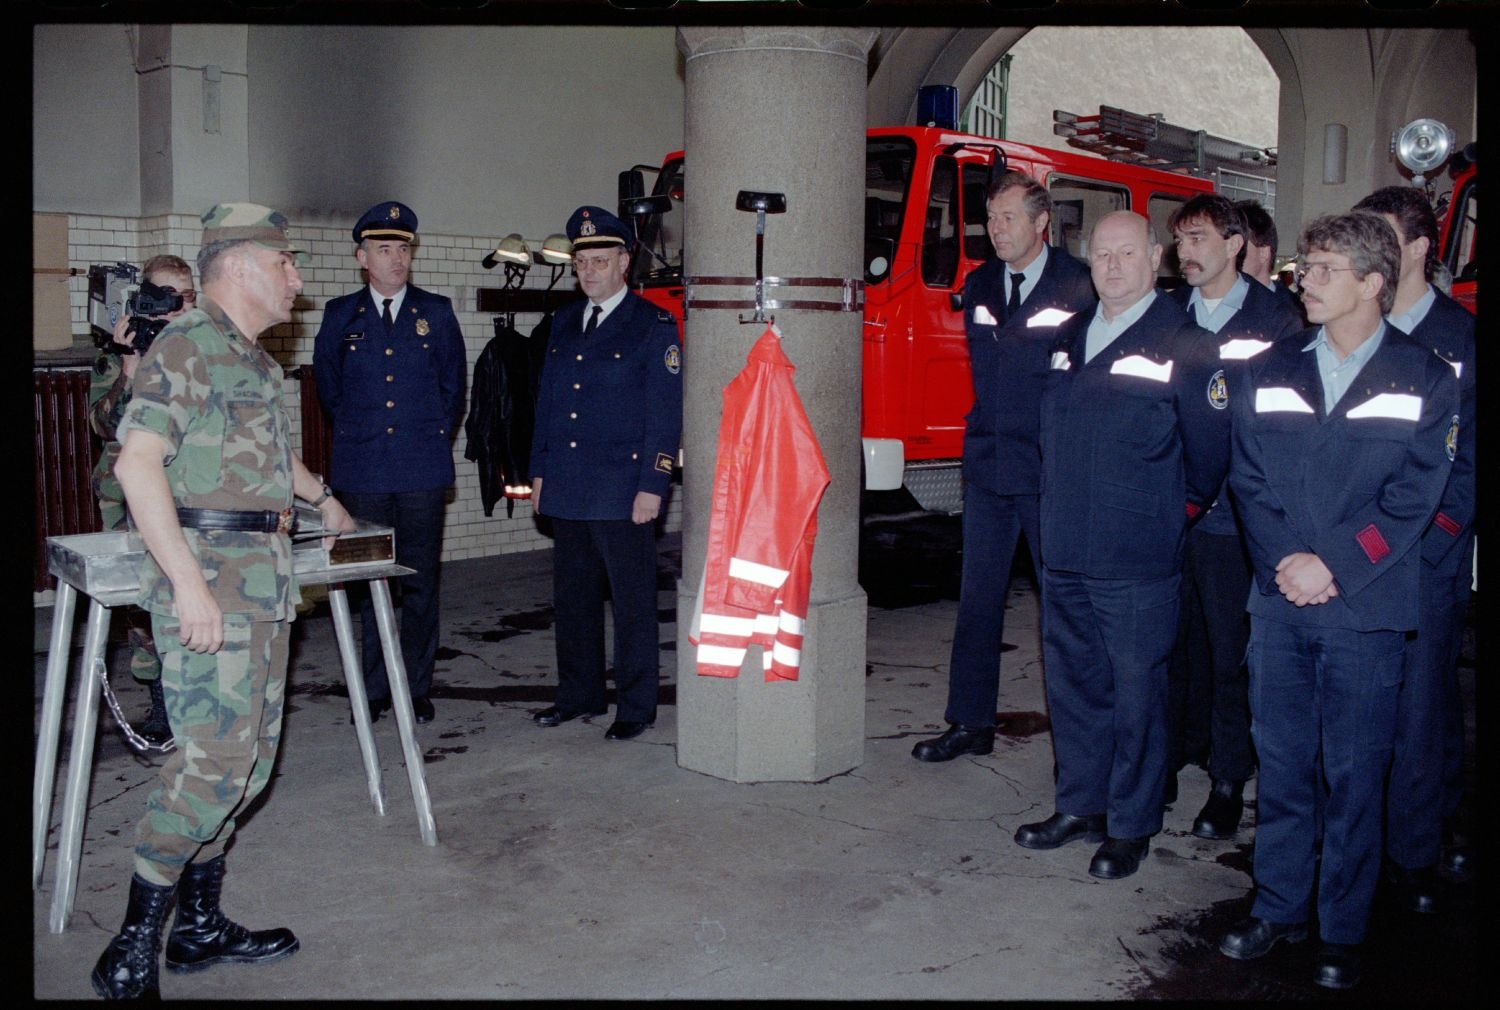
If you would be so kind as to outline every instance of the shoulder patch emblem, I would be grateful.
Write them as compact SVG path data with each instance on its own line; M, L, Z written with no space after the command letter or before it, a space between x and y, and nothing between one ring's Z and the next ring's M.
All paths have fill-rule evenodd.
M679 373L681 368L681 353L678 345L674 344L666 350L664 357L664 363L668 372L675 375Z
M1459 431L1459 417L1456 413L1451 420L1450 427L1445 438L1445 447L1447 456L1450 462L1456 459Z
M1228 404L1228 397L1227 384L1224 370L1220 369L1210 379L1207 389L1207 395L1208 401L1212 407L1218 410L1224 410Z

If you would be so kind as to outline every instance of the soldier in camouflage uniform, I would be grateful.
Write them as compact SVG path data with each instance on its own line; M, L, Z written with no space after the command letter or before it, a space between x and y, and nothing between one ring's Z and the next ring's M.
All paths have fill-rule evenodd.
M92 429L103 442L103 450L92 475L92 487L97 500L104 530L126 530L125 498L113 471L121 449L116 430L130 398L130 383L140 359L135 353L124 354L102 349L94 364L90 387L88 420ZM129 607L124 610L132 677L148 685L152 705L137 731L150 744L161 745L172 738L159 676L161 664L152 640L149 616L139 608ZM190 266L178 256L160 254L147 261L142 271L142 279L182 298L182 308L152 319L174 319L194 306L196 298ZM131 346L131 318L123 315L115 327L114 340L117 345Z
M116 472L147 551L141 574L141 605L152 614L169 720L179 748L169 756L137 830L135 865L125 922L92 971L94 989L107 998L156 998L161 925L175 888L179 905L165 951L169 971L192 971L225 961L261 963L289 956L299 946L287 928L252 932L228 919L219 908L225 849L235 827L234 816L251 803L269 780L279 741L291 620L297 600L287 517L295 495L319 507L325 528L353 529L348 513L291 449L289 423L281 402L282 370L256 340L270 326L289 321L301 283L283 215L253 204L223 204L206 212L198 272L203 295L197 308L168 325L140 362L120 428L122 446Z

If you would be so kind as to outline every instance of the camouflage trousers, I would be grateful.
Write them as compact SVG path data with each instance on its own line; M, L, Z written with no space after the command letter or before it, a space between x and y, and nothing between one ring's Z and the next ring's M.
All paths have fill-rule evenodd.
M161 674L161 660L156 650L152 634L150 613L134 606L123 608L127 634L127 643L130 649L130 672L133 678L141 682L155 681Z
M234 817L254 800L270 779L281 734L290 630L289 622L253 622L230 615L225 616L225 643L217 654L198 654L181 647L177 618L152 614L152 632L162 658L162 679L168 718L177 745L160 770L160 785L148 796L146 813L138 823L134 871L152 884L174 885L186 864L210 860L223 853L235 827Z

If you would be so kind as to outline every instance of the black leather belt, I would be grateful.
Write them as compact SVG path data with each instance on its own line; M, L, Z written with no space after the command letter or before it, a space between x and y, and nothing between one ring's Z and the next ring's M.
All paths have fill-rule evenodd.
M295 509L291 507L278 511L200 509L179 507L175 510L181 526L204 530L240 531L290 534L295 531L297 517Z

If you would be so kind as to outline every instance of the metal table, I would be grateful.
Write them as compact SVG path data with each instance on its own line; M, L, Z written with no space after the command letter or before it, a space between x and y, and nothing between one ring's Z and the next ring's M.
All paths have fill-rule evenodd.
M104 657L111 608L136 602L138 595L138 567L145 547L136 533L113 532L48 538L48 570L58 578L34 774L33 845L33 890L41 883L77 594L83 592L90 600L62 817L56 885L49 921L50 932L62 933L73 910L101 692L94 670ZM387 579L414 571L384 559L334 565L316 538L293 545L294 571L299 585L327 584L337 640L371 800L378 815L385 815L385 797L345 586L346 582L369 581L390 687L392 702L423 844L437 845L436 829L424 776L422 754L415 738L413 712ZM390 536L390 529L360 521L356 534L378 538Z

